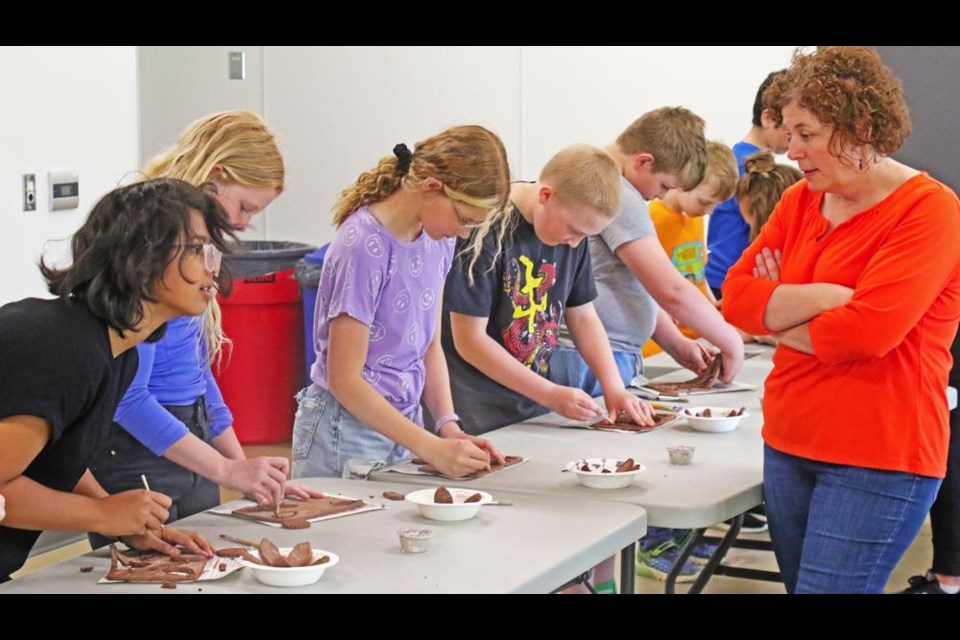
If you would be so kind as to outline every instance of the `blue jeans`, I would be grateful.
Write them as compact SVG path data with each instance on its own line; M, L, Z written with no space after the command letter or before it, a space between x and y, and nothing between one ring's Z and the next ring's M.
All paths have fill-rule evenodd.
M904 473L825 463L783 453L764 445L764 493L771 540L788 593L882 593L892 571L917 534L940 487L940 479Z
M312 384L297 395L298 405L293 431L292 452L292 477L341 477L346 462L351 459L380 462L385 465L392 465L409 456L409 451L360 421L347 411L328 390ZM405 417L422 426L422 411L419 405Z
M601 395L602 390L598 380L578 351L574 348L556 347L552 352L550 357L548 378L551 382L565 386L578 388L595 397ZM613 355L624 385L628 386L635 376L642 372L642 359L640 354L613 350Z

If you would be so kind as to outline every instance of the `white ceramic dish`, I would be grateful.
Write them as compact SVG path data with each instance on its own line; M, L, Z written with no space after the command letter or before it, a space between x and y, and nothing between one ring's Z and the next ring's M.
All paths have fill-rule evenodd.
M580 483L587 487L598 489L619 489L629 486L634 480L638 473L645 471L645 466L641 464L637 470L625 472L615 472L616 467L623 460L616 458L586 458L571 463L567 466L575 472ZM591 467L591 471L582 471L581 467L584 462ZM604 469L608 470L608 473L603 473Z
M481 506L492 501L492 496L488 493L474 489L448 488L454 500L453 504L435 503L434 498L436 487L407 493L405 499L418 507L421 515L428 519L440 521L459 521L471 519L477 515ZM482 498L478 502L465 503L464 500L478 492Z
M749 412L745 412L741 415L729 417L727 414L738 409L731 407L707 407L691 407L685 408L682 414L694 430L706 432L728 432L734 430L742 419L748 416ZM712 414L717 414L710 417L704 417L700 415L709 408Z
M308 585L318 582L326 570L339 562L339 556L329 551L313 549L313 562L326 555L330 558L329 562L323 564L300 567L272 567L254 563L246 560L242 561L243 566L250 568L258 581L266 585L282 587L292 587ZM285 556L291 552L293 548L279 548L280 553ZM258 550L252 549L251 554L259 558Z

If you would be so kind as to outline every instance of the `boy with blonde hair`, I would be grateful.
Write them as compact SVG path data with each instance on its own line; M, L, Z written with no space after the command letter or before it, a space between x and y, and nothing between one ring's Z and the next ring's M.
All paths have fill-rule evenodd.
M471 261L468 252L460 251L469 241L459 240L455 260L444 289L442 341L450 373L455 410L467 433L479 434L553 410L566 417L583 421L599 419L604 412L589 395L577 388L552 383L547 377L560 323L566 318L585 360L601 382L610 419L625 413L640 424L652 424L651 407L628 392L617 370L607 337L592 303L596 293L586 237L603 231L620 212L619 170L614 160L600 148L577 144L560 151L545 165L538 182L512 184L509 206L495 229L485 237L479 260Z

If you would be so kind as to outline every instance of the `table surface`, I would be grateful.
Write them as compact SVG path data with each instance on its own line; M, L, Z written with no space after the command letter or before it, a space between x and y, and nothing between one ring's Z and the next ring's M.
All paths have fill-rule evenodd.
M382 499L383 491L407 492L411 487L400 483L316 478L299 481L331 494L338 494L384 503L387 509L319 522L305 530L286 530L227 516L203 513L178 521L178 525L201 532L217 547L239 546L216 537L221 533L257 541L266 536L282 548L303 541L341 556L338 564L328 569L319 582L305 587L285 588L267 586L257 582L250 569L244 569L218 580L179 585L174 590L161 589L159 584L97 584L110 567L109 552L104 548L0 585L0 593L68 592L72 593L258 593L548 593L646 534L646 513L633 505L611 502L591 502L559 496L543 496L497 491L495 498L514 502L514 506L484 506L475 518L460 522L437 522L422 518L414 504ZM397 531L406 528L433 529L430 551L422 554L401 553ZM80 567L93 566L92 572L80 573Z
M474 480L454 481L428 476L379 471L372 475L374 479L416 485L457 484L493 492L510 491L548 496L590 499L595 504L605 501L621 502L642 506L647 512L649 525L689 529L707 527L731 518L761 503L762 471L762 413L759 400L763 381L772 366L772 348L760 346L748 350L760 354L747 360L736 381L758 386L756 390L691 397L686 406L746 407L748 413L735 430L727 433L706 433L693 430L685 421L650 432L625 434L559 427L558 423L567 421L552 413L489 432L485 436L504 454L524 456L528 462ZM611 490L592 489L580 485L574 473L562 471L567 463L587 457L632 458L646 467L629 488ZM693 374L680 368L664 353L648 359L645 369L649 375L687 380ZM666 446L691 444L696 450L692 465L678 466L669 464Z

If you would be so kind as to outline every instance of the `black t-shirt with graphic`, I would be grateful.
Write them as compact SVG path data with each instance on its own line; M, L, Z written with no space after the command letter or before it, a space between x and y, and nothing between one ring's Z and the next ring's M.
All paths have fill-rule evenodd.
M592 272L588 247L584 240L575 249L566 245L548 246L538 239L532 226L514 209L511 214L512 226L504 241L503 251L490 269L496 249L496 233L490 233L484 240L483 251L473 268L474 283L470 286L467 275L471 253L464 240L458 240L453 265L445 283L443 313L442 341L450 374L455 409L468 433L479 434L547 412L546 408L492 380L468 363L456 352L451 335L449 313L454 312L471 316L488 318L487 334L506 349L515 359L543 377L547 377L550 353L556 344L561 320L566 309L591 302L597 295Z
M106 323L94 316L84 303L58 300L26 299L0 307L0 418L18 415L29 415L45 419L50 425L49 440L22 475L56 491L72 492L111 427L115 409L134 376L138 362L136 349L129 349L114 359ZM9 528L0 525L0 583L24 563L40 532Z

